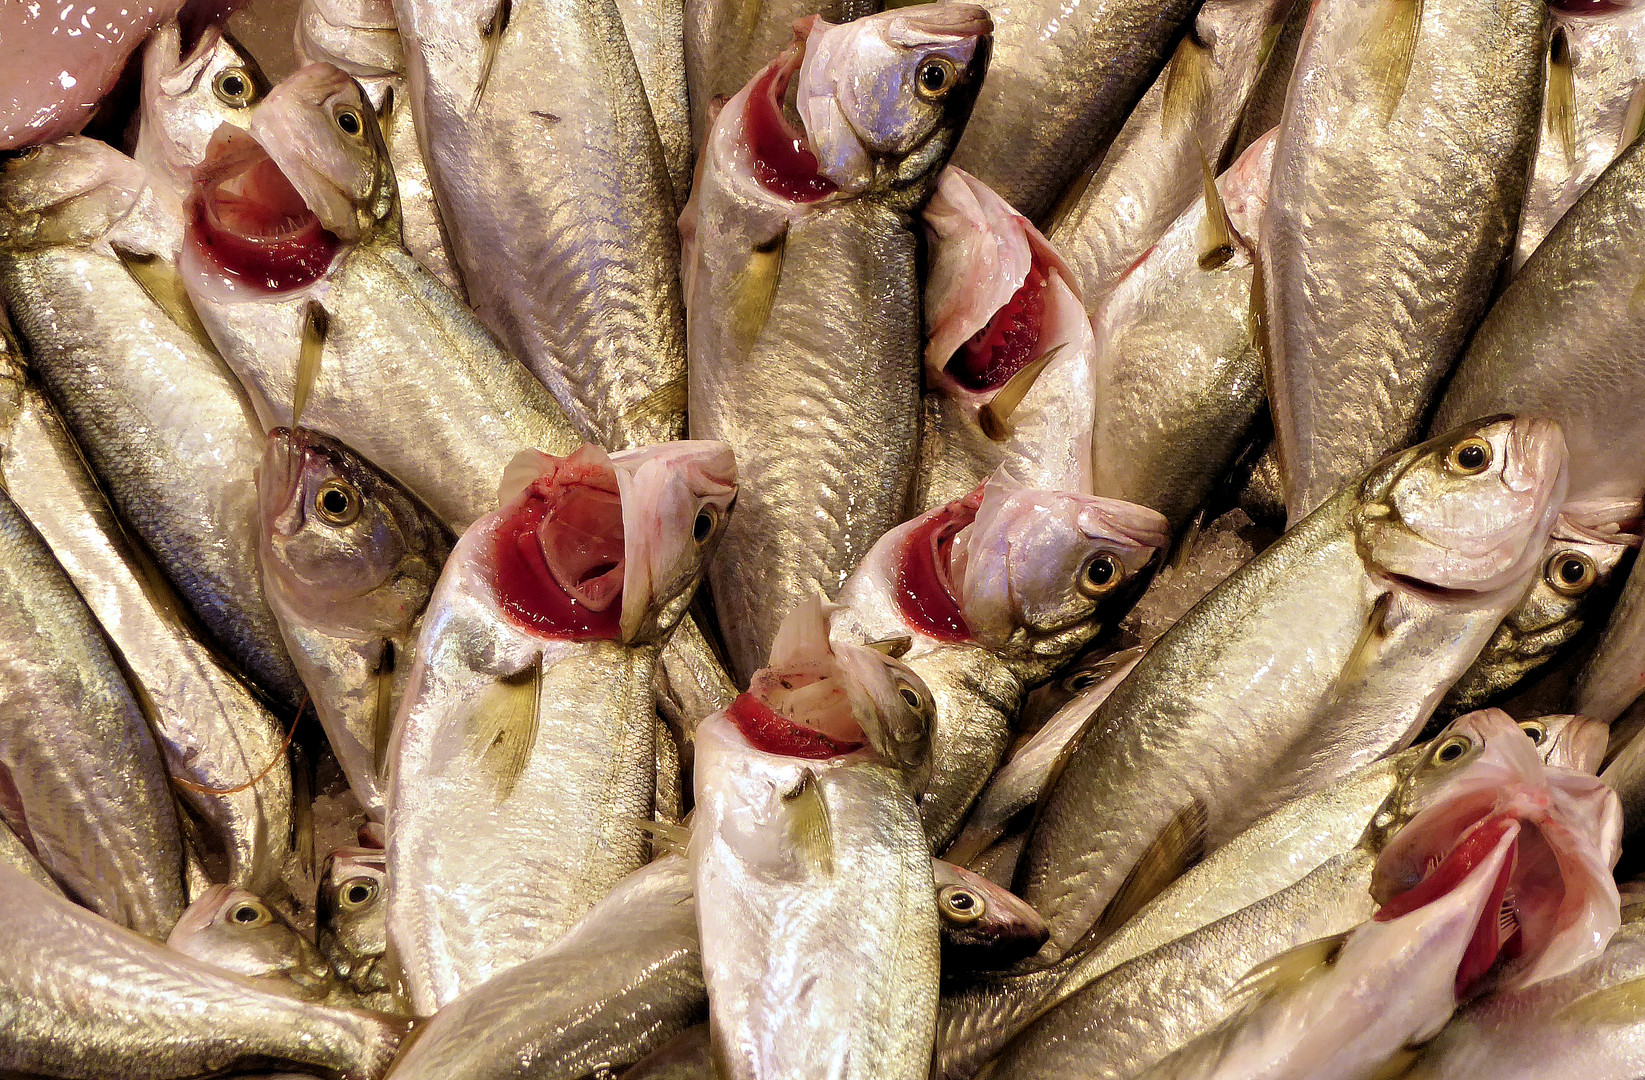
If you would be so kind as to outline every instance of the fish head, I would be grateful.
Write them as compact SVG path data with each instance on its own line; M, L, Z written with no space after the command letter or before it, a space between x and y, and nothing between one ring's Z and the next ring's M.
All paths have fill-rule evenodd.
M493 570L499 601L516 622L544 636L572 639L611 638L633 644L664 637L682 615L723 531L736 493L736 469L731 449L720 442L687 440L610 456L590 444L563 458L528 450L517 456L506 471L499 492L504 505L496 526Z
M1556 422L1540 418L1495 417L1469 424L1384 460L1370 471L1360 485L1355 525L1361 549L1371 567L1385 575L1434 589L1483 592L1525 582L1540 554L1565 492L1567 452L1563 436Z
M68 136L51 143L38 145L0 160L0 245L16 251L68 244L88 244L104 236L132 211L149 182L141 165L104 142L79 136Z
M1003 969L1036 953L1049 937L1049 927L1035 909L1006 889L958 865L938 859L932 859L942 940L942 962L945 972Z
M881 13L836 26L817 19L796 24L804 39L804 57L798 73L795 102L809 151L817 160L817 172L844 192L854 193L875 187L898 188L933 178L963 131L987 68L993 25L987 9L969 4L925 4Z
M799 605L782 623L774 640L767 665L752 676L748 691L738 697L727 713L749 743L764 752L811 759L841 758L857 754L876 756L909 776L912 790L920 790L929 772L934 705L931 691L912 670L880 649L829 640L830 607L816 594Z
M1393 920L1439 900L1472 876L1492 852L1507 850L1492 884L1491 901L1473 928L1455 979L1459 997L1483 989L1522 986L1569 971L1600 953L1619 924L1619 898L1611 872L1620 853L1621 811L1617 795L1591 774L1546 765L1530 733L1500 710L1483 710L1461 719L1434 741L1417 771L1428 774L1404 793L1414 814L1382 847L1373 873L1372 894L1380 905L1377 921Z
M309 429L275 428L269 433L257 475L261 561L273 602L310 625L356 640L405 637L427 603L453 542L445 526L406 489L337 439Z
M1610 725L1605 721L1578 714L1556 714L1516 720L1517 724L1535 744L1548 766L1597 775L1604 760L1609 740Z
M1156 511L1122 501L1065 492L1044 491L1023 487L1001 471L979 488L980 500L969 497L936 513L949 515L943 529L932 533L933 559L943 561L964 623L975 641L996 652L1063 658L1084 645L1100 629L1096 618L1117 599L1130 593L1142 572L1170 542L1166 519ZM918 529L911 536L912 544L924 541Z
M391 0L303 0L297 13L295 29L295 50L300 66L315 62L329 62L359 80L375 80L403 73L406 67L403 48Z
M141 121L137 157L149 168L167 174L178 186L187 187L193 169L201 163L212 136L223 123L242 128L249 126L252 108L268 93L269 85L254 59L218 26L208 26L192 49L185 51L183 29L173 21L157 28L145 46L142 60Z
M327 858L321 872L316 905L316 938L318 947L335 972L359 992L387 989L386 970L379 970L379 962L386 952L386 853L381 849L365 847L345 847L334 850Z
M304 996L316 1000L327 996L333 973L318 951L257 895L237 886L211 885L183 913L167 941L167 947L205 962L251 978L283 978L298 984Z

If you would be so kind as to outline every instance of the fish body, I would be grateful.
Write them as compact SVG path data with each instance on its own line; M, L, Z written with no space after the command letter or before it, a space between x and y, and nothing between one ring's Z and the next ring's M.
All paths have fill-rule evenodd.
M627 37L656 127L676 204L682 207L687 199L692 181L694 149L685 50L686 9L691 6L681 0L619 0L619 7Z

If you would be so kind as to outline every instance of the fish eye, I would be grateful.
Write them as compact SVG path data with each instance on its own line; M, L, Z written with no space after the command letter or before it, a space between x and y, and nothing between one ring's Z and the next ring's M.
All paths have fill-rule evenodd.
M953 63L941 57L929 57L920 64L916 73L917 91L922 98L934 100L946 94L953 86L957 80L957 69Z
M246 928L253 928L266 924L272 920L271 914L262 905L246 902L235 907L230 914L230 919L235 925Z
M1069 676L1064 682L1064 687L1068 692L1081 693L1091 688L1098 681L1095 673L1090 671L1082 671Z
M1559 552L1550 558L1545 570L1545 580L1558 593L1572 597L1581 595L1590 589L1597 581L1597 568L1591 559L1579 552Z
M351 524L359 517L361 506L360 494L353 486L345 481L333 478L323 483L316 494L314 503L316 512L321 519L332 525L341 527Z
M906 683L899 683L898 692L905 704L911 709L922 714L926 708L926 699L919 691Z
M227 69L219 73L213 82L213 92L220 102L233 108L245 108L252 104L255 94L253 83L247 74L243 69L237 67Z
M334 121L338 128L350 136L359 136L363 130L363 123L360 112L352 107L345 106L336 110L334 114Z
M705 543L711 536L718 522L718 513L712 506L705 506L699 512L694 520L692 533L694 542L699 545Z
M1109 553L1100 553L1087 563L1080 575L1080 587L1088 596L1099 597L1110 593L1123 581L1125 574L1124 568L1116 557Z
M1451 449L1445 459L1446 465L1451 471L1463 475L1476 475L1488 467L1492 459L1491 445L1485 440L1476 436L1462 440Z
M939 891L937 898L940 913L945 920L955 925L967 925L975 923L984 917L987 911L987 905L983 897L970 888L962 885L944 885Z
M1441 763L1452 763L1464 756L1472 746L1471 740L1462 735L1454 735L1444 740L1437 748L1434 754L1434 761Z
M356 877L345 882L338 892L339 903L342 908L349 910L355 910L370 904L377 896L377 883L368 877Z
M1538 721L1521 721L1518 726L1531 740L1536 745L1541 746L1547 735L1546 727Z

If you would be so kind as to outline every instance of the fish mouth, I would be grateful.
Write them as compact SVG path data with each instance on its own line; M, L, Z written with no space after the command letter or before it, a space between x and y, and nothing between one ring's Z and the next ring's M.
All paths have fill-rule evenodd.
M805 39L815 19L797 24L795 41L755 78L744 107L743 128L754 176L768 191L791 202L806 203L815 202L837 191L837 186L820 173L818 158L811 152L805 131L788 118L783 102L804 58Z
M567 458L552 459L549 469L532 482L495 529L494 581L503 610L526 629L544 636L577 640L619 638L626 555L621 495L615 470L603 456L580 451Z
M195 169L187 232L198 251L227 276L267 292L283 292L306 286L322 277L342 245L336 235L327 230L296 187L263 146L245 130L224 123L213 135L201 164Z
M959 534L974 523L983 500L985 485L927 515L914 525L902 544L898 553L894 578L898 607L908 625L923 634L940 641L962 642L973 640L974 635L961 609L961 590L954 571L954 547Z
M764 753L810 760L821 760L848 755L868 745L867 735L855 719L842 679L832 665L824 663L801 669L763 669L754 675L749 690L737 697L727 711L730 719L750 744Z
M1017 374L1041 355L1040 344L1046 317L1051 270L1036 252L1025 281L985 324L959 347L943 368L944 373L960 387L973 394L991 394L1000 390Z
M308 445L301 429L278 427L268 431L264 455L257 476L261 517L265 531L291 537L301 528L302 516L300 512L294 513L295 522L285 523L289 511L300 511L298 495Z

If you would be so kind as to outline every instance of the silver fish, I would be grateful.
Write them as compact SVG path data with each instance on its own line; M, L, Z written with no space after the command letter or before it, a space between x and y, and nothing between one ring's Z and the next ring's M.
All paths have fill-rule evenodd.
M1048 936L1048 928L1035 911L1005 888L948 861L934 859L932 863L942 944L941 962L945 975L963 971L1007 968L1037 952Z
M438 518L404 488L339 441L308 429L275 428L270 432L258 479L260 510L259 552L266 592L330 746L365 811L382 821L385 795L382 777L394 716L413 665L417 624L455 540Z
M97 1080L164 1080L282 1066L309 1069L345 1080L376 1080L385 1072L407 1027L403 1022L359 1011L331 1008L272 992L243 977L215 969L113 925L55 896L7 867L0 867L0 894L14 926L0 970L0 1069L26 1074Z
M153 183L166 186L179 202L187 196L193 168L199 165L212 134L223 122L246 127L250 110L268 91L268 82L253 57L218 26L208 26L185 55L183 30L177 22L168 22L155 29L143 49L138 137L133 157L144 167Z
M583 436L615 450L679 438L684 434L685 346L675 199L668 166L615 0L396 0L413 107L430 174L469 298L483 322L544 382L575 420Z
M1631 572L1622 593L1589 658L1579 673L1571 695L1571 705L1574 710L1604 721L1616 721L1636 701L1645 685L1645 571ZM1634 733L1616 731L1617 737Z
M1495 419L1468 427L1385 459L1223 583L1165 633L1099 711L1050 794L1024 857L1023 895L1052 925L1048 959L1065 951L1097 923L1121 889L1136 902L1148 899L1199 851L1212 849L1286 799L1323 785L1413 739L1441 693L1462 674L1528 585L1565 489L1565 449L1557 426L1546 420Z
M254 551L254 474L261 447L254 418L241 390L199 330L177 285L171 264L181 239L181 212L164 186L151 182L140 165L103 144L76 136L6 162L0 183L0 293L31 356L32 366L123 518L157 560L218 645L259 685L295 707L302 685L279 643L277 625L261 594Z
M1198 7L1189 0L1093 0L1071 5L1058 0L1003 0L989 7L998 27L991 77L978 103L975 120L957 150L954 163L980 179L1030 220L1040 224L1079 172L1100 159L1164 61L1174 37Z
M834 639L854 644L906 639L910 645L900 658L934 694L930 781L916 794L933 851L945 848L1003 756L1027 688L1046 679L1102 630L1102 615L1111 613L1168 542L1163 519L1147 509L1098 497L1026 488L998 474L969 495L889 531L872 549L842 588L832 622Z
M64 896L62 890L24 842L7 822L17 817L17 807L12 805L12 792L0 790L0 799L6 804L0 811L0 865L4 865L23 874L55 895Z
M386 854L381 848L347 847L334 850L327 858L321 870L316 902L316 945L333 970L361 1001L377 1011L398 1014L407 1012L403 996L396 992L384 958L386 951Z
M247 890L227 885L213 885L196 898L178 921L166 942L168 948L202 962L264 983L271 992L285 993L310 1001L323 1001L332 990L333 972L319 952L261 898Z
M1299 56L1275 151L1271 192L1258 251L1265 288L1267 382L1290 522L1298 522L1345 482L1383 456L1416 440L1431 398L1482 314L1510 249L1536 143L1547 10L1544 0L1465 0L1443 4L1407 0L1314 4ZM1498 411L1462 415L1439 430Z
M833 26L816 19L804 24L804 39L765 67L724 107L703 151L701 177L681 221L690 322L690 412L693 437L724 439L736 453L743 483L739 507L711 576L714 603L726 638L732 674L741 682L762 664L781 620L813 591L835 592L881 534L903 519L916 465L919 415L920 307L912 216L926 199L967 116L986 64L990 18L976 6L927 4ZM780 103L792 80L804 134L787 122Z
M1280 26L1272 29L1263 40L1260 50L1267 55L1256 84L1249 92L1245 109L1231 150L1236 157L1243 154L1256 140L1279 125L1304 33L1313 4L1304 0L1295 0Z
M389 774L388 929L390 948L417 1014L429 1015L465 991L549 948L618 881L645 862L648 847L640 826L652 819L656 788L656 722L652 680L657 651L681 616L722 532L736 489L735 464L723 443L676 443L607 457L592 445L563 460L529 452L504 475L503 508L470 527L452 552L424 617L410 682L396 722Z
M686 9L697 5L680 0L617 0L633 57L655 122L676 205L684 206L692 182L694 149L685 50Z
M828 620L820 599L814 596L785 621L767 666L731 708L699 726L695 778L697 806L690 847L715 1056L728 1080L763 1077L924 1078L930 1065L939 973L938 915L931 860L912 794L928 766L931 694L910 670L871 648L828 642Z

